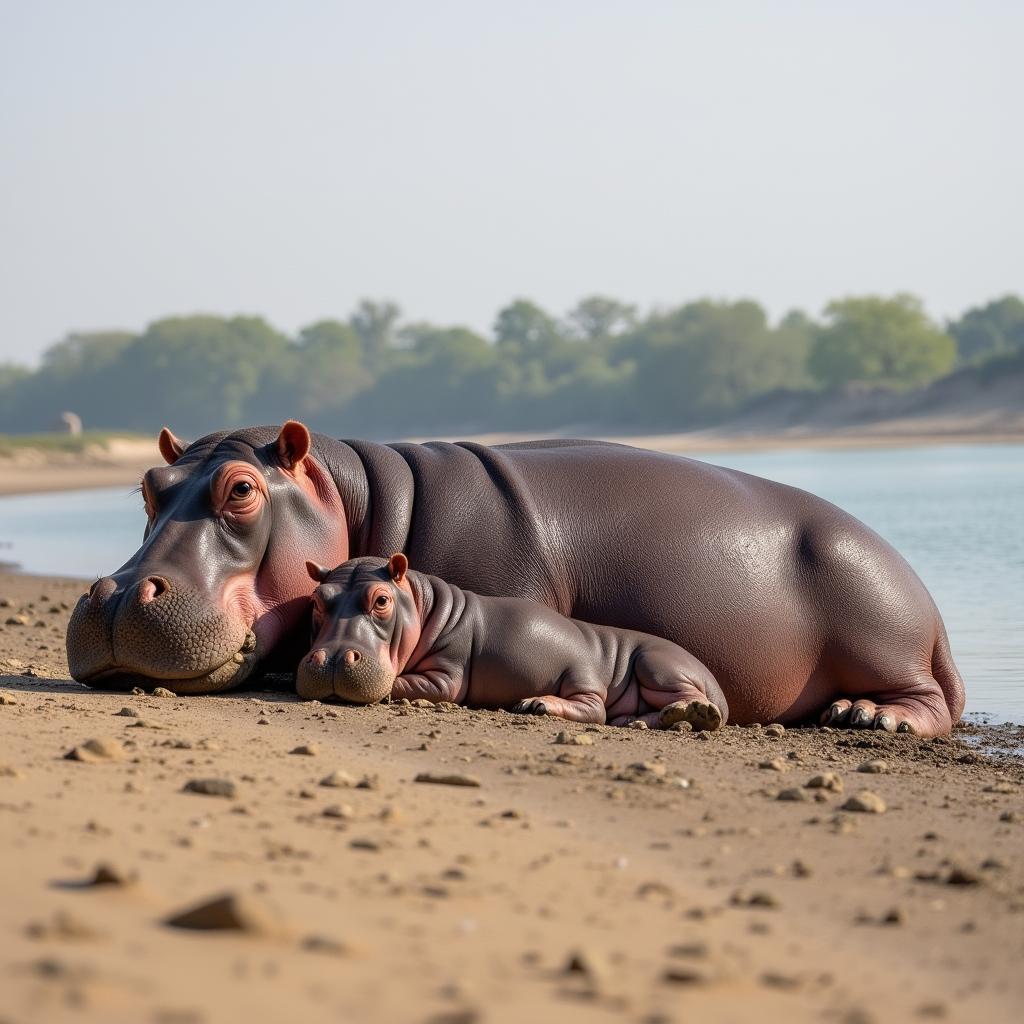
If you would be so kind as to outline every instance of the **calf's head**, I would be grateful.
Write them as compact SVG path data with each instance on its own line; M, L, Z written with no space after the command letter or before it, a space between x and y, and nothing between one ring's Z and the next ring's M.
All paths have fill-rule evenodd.
M349 556L345 512L333 481L311 451L311 435L304 425L290 421L280 428L261 428L208 436L187 447L165 428L158 443L167 465L147 471L141 485L148 520L141 547L118 571L95 582L75 607L67 633L67 655L72 676L86 684L116 689L162 685L178 693L214 693L239 685L306 612L312 585L303 562L311 550L337 560Z
M307 699L335 698L361 704L374 703L389 695L397 675L403 671L421 636L420 617L407 573L409 561L399 552L387 560L367 557L350 560L333 571L307 561L309 576L320 584L313 593L313 647L300 663L296 680L298 694Z

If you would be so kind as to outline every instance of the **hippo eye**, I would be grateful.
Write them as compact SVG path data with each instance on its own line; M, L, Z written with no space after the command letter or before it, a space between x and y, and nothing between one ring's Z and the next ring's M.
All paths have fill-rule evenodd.
M235 499L244 500L250 496L253 490L253 485L246 481L240 481L233 486L231 490L231 497Z
M374 601L374 606L379 609L384 609L390 604L390 596L381 593Z

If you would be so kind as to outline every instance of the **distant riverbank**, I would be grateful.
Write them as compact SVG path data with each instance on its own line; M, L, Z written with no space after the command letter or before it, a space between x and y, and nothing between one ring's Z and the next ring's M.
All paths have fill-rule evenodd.
M1024 444L1024 430L973 429L937 418L892 429L892 424L878 423L852 428L818 431L800 427L771 431L726 426L701 430L657 434L607 435L593 428L555 433L491 433L455 436L442 439L471 441L491 445L547 437L586 436L681 455L773 450L887 448L947 445ZM135 485L145 470L162 462L154 439L114 438L101 444L87 445L79 452L48 446L19 445L14 452L0 453L0 496Z

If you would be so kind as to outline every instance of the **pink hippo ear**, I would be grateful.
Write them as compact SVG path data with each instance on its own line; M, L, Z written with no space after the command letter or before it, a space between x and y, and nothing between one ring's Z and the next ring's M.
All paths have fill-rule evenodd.
M310 432L305 425L297 421L289 420L282 426L275 445L282 466L287 470L293 470L305 459L309 452L312 444Z
M391 577L396 583L401 584L404 580L409 567L409 563L405 554L399 552L391 555L388 564L388 570Z
M167 464L174 464L181 456L185 452L186 445L172 433L169 428L163 427L158 438L158 447L161 454Z
M325 582L331 571L330 569L314 562L307 560L305 564L307 572L312 580L320 583Z

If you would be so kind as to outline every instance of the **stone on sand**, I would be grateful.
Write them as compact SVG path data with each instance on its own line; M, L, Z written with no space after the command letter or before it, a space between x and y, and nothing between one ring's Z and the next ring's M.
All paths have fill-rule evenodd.
M883 799L877 794L869 790L863 790L850 796L842 805L841 810L854 812L880 814L886 812L886 805Z
M827 771L811 777L805 784L805 788L818 789L823 789L838 793L843 792L843 782L841 777L836 773L831 771Z
M586 734L577 734L562 730L556 736L554 742L561 745L594 745L593 737Z
M169 916L164 923L172 927L191 930L216 931L235 931L264 936L279 934L283 931L283 924L278 915L257 898L249 894L229 892L203 901Z
M873 759L862 762L855 770L860 773L875 774L884 774L889 772L889 765L885 760L877 759Z
M324 787L337 788L346 788L355 786L356 782L354 777L343 771L339 770L335 770L320 780L319 785Z
M480 780L474 776L460 773L444 773L422 772L415 776L414 781L418 783L422 783L475 788L481 785Z
M201 778L187 781L183 788L184 792L228 798L235 798L237 791L237 787L231 780L219 778Z
M160 698L173 698L177 696L174 692L164 687L159 686L152 689L152 696Z
M73 748L64 755L65 759L88 763L98 763L123 760L126 755L124 746L116 739L109 737L99 737L90 739Z
M319 745L313 742L298 745L288 752L293 755L312 756L317 756L319 753Z
M127 886L137 881L138 877L137 873L133 871L125 871L107 862L101 862L97 866L92 876L87 883L90 886Z

